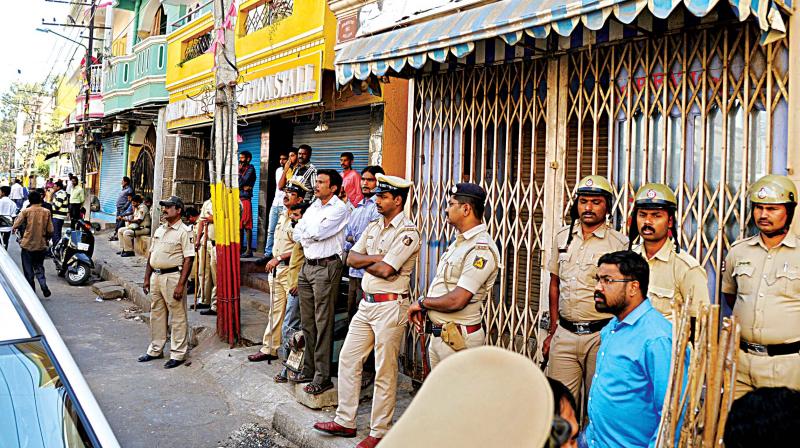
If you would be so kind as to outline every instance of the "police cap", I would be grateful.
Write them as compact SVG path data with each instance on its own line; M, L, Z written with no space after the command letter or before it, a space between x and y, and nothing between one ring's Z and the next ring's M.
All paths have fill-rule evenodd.
M451 196L459 196L470 197L478 200L482 203L486 203L485 202L487 195L485 190L477 184L471 183L459 183L453 186L452 186L449 192Z
M609 196L613 195L613 190L610 183L605 177L597 175L590 175L585 177L578 183L576 193L578 195L604 195Z
M413 182L407 180L400 177L381 174L380 173L376 175L377 187L372 191L376 194L387 192L394 194L409 190L413 186Z
M303 194L307 193L311 190L301 182L295 179L290 179L284 187L284 191L289 192L294 192L299 194Z
M181 209L181 210L185 210L185 208L184 203L180 197L175 196L171 196L166 199L159 202L160 207L161 206L174 206Z

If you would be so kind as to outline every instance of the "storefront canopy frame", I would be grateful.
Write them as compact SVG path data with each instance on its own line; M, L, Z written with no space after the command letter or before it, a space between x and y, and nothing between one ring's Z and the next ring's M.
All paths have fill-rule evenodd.
M442 64L450 54L459 59L475 51L475 42L500 36L508 45L514 45L524 38L524 34L537 39L546 38L552 30L564 37L570 36L580 23L593 32L601 29L612 14L622 24L631 24L646 7L655 18L665 19L682 3L692 15L705 17L721 0L544 0L540 1L504 0L453 15L441 17L395 30L357 39L344 45L336 54L335 66L338 84L343 85L354 79L365 80L371 75L384 76L391 70L399 74L406 66L421 69L429 59ZM786 28L779 6L789 3L777 3L773 0L728 0L733 13L741 22L754 17L762 31L762 44L785 36Z

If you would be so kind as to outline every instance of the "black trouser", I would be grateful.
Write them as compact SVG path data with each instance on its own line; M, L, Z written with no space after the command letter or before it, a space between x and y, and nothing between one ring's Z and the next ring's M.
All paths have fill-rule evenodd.
M23 268L23 272L24 276L32 288L35 290L34 276L37 279L42 289L47 288L47 285L45 275L44 262L46 254L46 250L36 251L29 251L23 248L21 251L21 260Z
M52 220L54 231L52 237L52 246L54 247L60 241L62 234L64 219L54 217Z
M2 239L2 243L5 249L8 249L8 246L10 238L11 232L9 231L7 232L0 232L0 238Z
M324 384L330 381L331 375L330 371L333 347L333 333L335 310L335 303L342 277L343 263L339 258L328 262L324 265L312 265L306 262L301 269L298 280L298 292L300 301L301 325L305 340L303 375L309 377L313 374L315 384Z
M83 204L69 204L68 209L69 207L70 225L71 229L76 229L81 216L80 210Z
M363 297L363 290L361 286L362 278L349 276L348 286L349 284L348 297L348 319L350 322L358 310L359 304ZM362 372L375 374L375 361L374 350L372 350L363 365Z

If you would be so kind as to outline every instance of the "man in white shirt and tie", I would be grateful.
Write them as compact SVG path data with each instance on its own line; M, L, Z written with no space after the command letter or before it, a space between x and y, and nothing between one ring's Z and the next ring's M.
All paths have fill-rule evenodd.
M303 370L298 382L311 382L303 389L308 393L316 395L333 388L330 371L333 342L334 307L342 276L343 266L342 258L345 236L345 228L349 218L349 210L345 203L337 197L342 185L342 176L334 170L322 169L317 172L314 192L315 200L294 229L293 239L302 245L306 261L300 272L298 280L302 329L305 336L305 348Z

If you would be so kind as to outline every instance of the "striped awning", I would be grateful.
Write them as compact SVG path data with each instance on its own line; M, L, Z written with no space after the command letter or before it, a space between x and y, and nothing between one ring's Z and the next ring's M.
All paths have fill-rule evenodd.
M665 19L682 3L693 16L703 17L710 13L720 0L543 0L539 1L503 0L470 10L375 35L359 38L346 44L337 52L335 61L337 80L341 86L354 79L365 80L371 75L384 76L391 70L398 74L408 66L419 70L429 61L443 63L451 56L461 58L473 52L477 41L499 37L509 45L514 45L529 36L536 39L544 39L553 31L564 37L570 36L580 24L590 31L601 30L612 15L623 24L630 24L647 8L654 18ZM756 19L762 32L762 44L785 36L786 26L777 4L788 5L789 1L777 3L773 0L728 0L733 13L741 21Z

